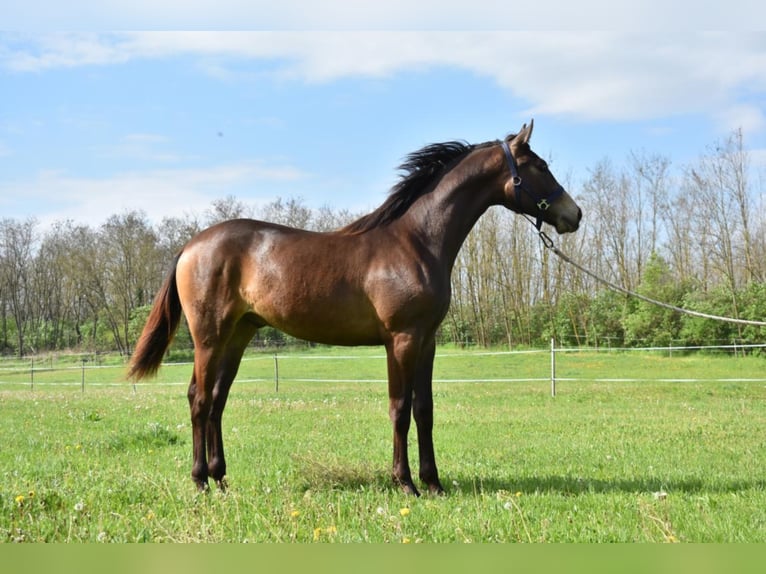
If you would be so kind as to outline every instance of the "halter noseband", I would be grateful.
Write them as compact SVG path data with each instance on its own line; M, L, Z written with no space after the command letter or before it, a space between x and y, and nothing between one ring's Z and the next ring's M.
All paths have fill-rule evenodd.
M516 195L516 204L520 207L520 190L524 191L535 203L538 210L536 217L535 226L539 232L543 222L542 218L543 212L547 211L554 200L564 193L564 189L560 184L551 194L546 197L542 197L528 189L523 183L522 179L519 174L515 161L511 153L508 141L502 140L502 147L506 157L508 166L511 174L511 179L515 189Z

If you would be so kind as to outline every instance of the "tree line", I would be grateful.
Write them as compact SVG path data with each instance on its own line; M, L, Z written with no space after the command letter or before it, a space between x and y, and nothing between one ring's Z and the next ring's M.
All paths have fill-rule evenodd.
M761 180L752 168L741 129L707 147L691 164L675 167L666 156L635 151L618 167L607 157L592 167L578 189L568 186L585 213L581 228L576 234L552 237L562 251L603 278L631 290L676 306L718 315L759 320L766 319L766 237ZM257 210L231 196L214 201L206 212L167 218L155 225L140 210L116 214L97 227L63 220L43 230L35 219L0 219L0 353L20 355L66 350L131 352L156 292L176 251L192 236L211 224L237 217L251 217L324 232L344 225L362 214L325 207L310 210L301 199L279 199ZM666 346L670 344L698 345L763 342L761 328L696 318L650 304L609 289L547 251L528 221L502 208L491 208L479 221L459 253L452 277L453 303L438 335L442 343L488 346L540 346L555 337L560 344L583 346ZM283 344L289 338L273 329L262 329L253 344ZM175 347L191 348L188 332L182 326Z

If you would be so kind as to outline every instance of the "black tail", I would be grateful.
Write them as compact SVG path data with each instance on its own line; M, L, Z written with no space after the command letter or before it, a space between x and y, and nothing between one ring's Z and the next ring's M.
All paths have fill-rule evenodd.
M172 267L155 298L153 306L131 359L128 377L136 380L155 375L174 336L180 321L182 313L182 309L177 289L176 276L176 268L180 254L174 259Z

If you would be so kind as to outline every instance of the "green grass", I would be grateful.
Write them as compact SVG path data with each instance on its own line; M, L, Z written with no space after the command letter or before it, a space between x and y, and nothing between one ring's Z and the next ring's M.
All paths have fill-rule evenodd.
M626 541L683 542L763 541L766 537L766 434L765 382L597 382L609 378L760 378L764 359L693 355L673 358L656 354L562 354L558 361L558 376L580 379L560 382L554 399L546 382L444 382L435 384L436 452L447 497L407 498L390 483L391 438L385 382L302 383L299 378L385 379L385 362L379 350L317 350L314 355L363 355L359 360L280 359L280 389L274 392L272 356L245 362L239 377L261 381L234 385L224 419L230 490L197 495L190 480L191 434L184 386L165 385L132 386L120 380L122 370L101 369L86 373L93 385L80 392L78 371L72 386L44 386L44 375L56 379L55 372L34 375L39 387L0 385L0 541L190 541L411 542L455 541L550 542ZM437 358L437 379L546 378L548 355L444 356ZM159 379L167 383L188 381L190 366L164 368ZM413 469L417 471L415 425L410 434Z

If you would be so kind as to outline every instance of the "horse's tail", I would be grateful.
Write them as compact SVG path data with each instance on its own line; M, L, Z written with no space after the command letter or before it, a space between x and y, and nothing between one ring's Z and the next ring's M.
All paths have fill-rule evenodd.
M182 308L177 289L176 268L180 254L174 259L172 267L155 298L154 302L146 323L131 358L128 377L136 380L155 375L172 340L179 324L182 313Z

